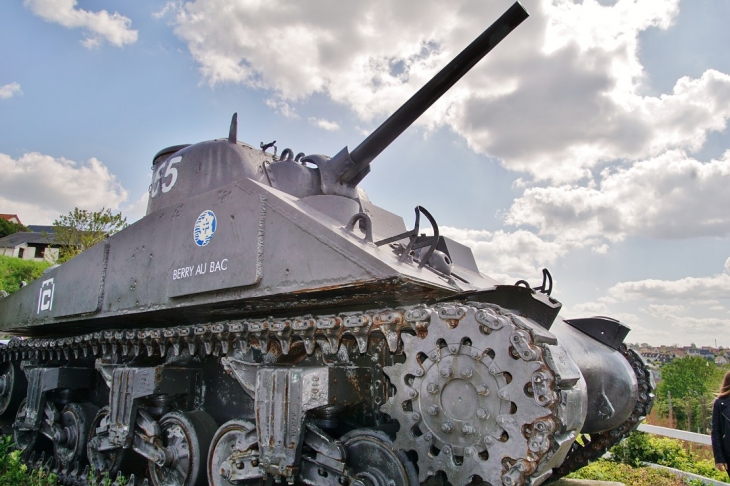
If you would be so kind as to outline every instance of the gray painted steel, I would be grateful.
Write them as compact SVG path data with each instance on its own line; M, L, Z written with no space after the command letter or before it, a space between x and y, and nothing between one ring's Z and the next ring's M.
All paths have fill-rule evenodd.
M0 348L0 401L7 415L16 414L16 439L27 455L43 448L38 436L52 438L60 479L76 484L85 463L110 472L142 473L155 484L190 486L209 484L225 486L270 478L290 484L376 486L467 483L474 475L496 486L536 485L575 469L630 432L651 408L653 385L642 361L622 345L624 326L607 318L566 322L557 317L561 304L551 296L553 279L546 270L542 286L504 285L481 273L469 247L439 235L437 219L417 205L413 224L372 203L357 185L376 156L528 14L516 3L511 9L350 154L346 148L332 158L283 150L281 156L237 142L235 114L227 138L163 149L154 158L147 216L0 301L0 331L29 337ZM16 388L21 367L28 376L28 399L18 403ZM61 371L75 378L70 386L61 380L45 383ZM420 234L428 219L433 236ZM575 442L580 433L591 434L591 440ZM142 461L148 472L134 469Z

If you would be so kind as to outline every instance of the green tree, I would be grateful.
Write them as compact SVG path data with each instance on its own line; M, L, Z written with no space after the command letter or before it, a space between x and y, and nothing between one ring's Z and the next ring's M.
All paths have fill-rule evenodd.
M697 356L691 356L672 361L661 368L662 381L658 385L655 407L658 414L663 417L668 417L670 408L668 397L671 393L671 405L673 421L677 428L698 432L707 433L710 421L713 398L711 392L716 391L723 372L714 363Z
M662 382L657 392L665 399L669 391L673 399L682 399L688 397L694 398L708 394L711 380L715 374L715 364L697 356L687 356L687 357L676 359L661 368Z
M21 224L16 223L8 221L4 219L0 218L0 238L4 237L8 235L23 231L28 233L29 229Z
M72 258L85 250L109 237L127 226L126 217L122 217L121 213L113 214L111 209L103 208L99 211L91 211L76 208L65 215L61 216L53 222L55 242L61 246L60 257L58 262L62 263Z

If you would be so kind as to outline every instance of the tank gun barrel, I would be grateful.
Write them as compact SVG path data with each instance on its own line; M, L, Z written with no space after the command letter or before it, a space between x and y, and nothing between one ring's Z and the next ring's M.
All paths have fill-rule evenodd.
M461 78L529 15L519 2L515 2L507 11L459 54L351 152L348 161L342 160L338 165L341 171L337 178L339 182L349 185L357 184L369 171L370 162L376 157ZM346 148L335 157L347 157Z

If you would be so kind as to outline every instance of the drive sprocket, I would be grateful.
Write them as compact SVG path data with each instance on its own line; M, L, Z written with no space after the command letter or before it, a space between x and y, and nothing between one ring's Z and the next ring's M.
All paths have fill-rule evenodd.
M383 369L397 390L380 409L401 424L395 442L395 448L414 452L418 455L419 480L423 482L441 470L453 485L464 485L477 477L492 485L515 486L525 484L539 484L550 475L548 468L554 456L563 455L578 432L567 428L583 422L566 419L567 414L585 414L584 408L558 387L552 354L559 354L564 366L575 366L552 335L529 320L507 313L497 306L482 304L459 305L440 304L407 311L406 320L419 321L428 326L425 334L402 336L405 362Z

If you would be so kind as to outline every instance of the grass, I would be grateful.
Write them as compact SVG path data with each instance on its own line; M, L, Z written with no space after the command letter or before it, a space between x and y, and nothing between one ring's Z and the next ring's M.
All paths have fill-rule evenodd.
M20 289L21 281L29 283L42 275L43 271L51 265L45 262L38 262L0 255L0 290L4 290L10 294Z

